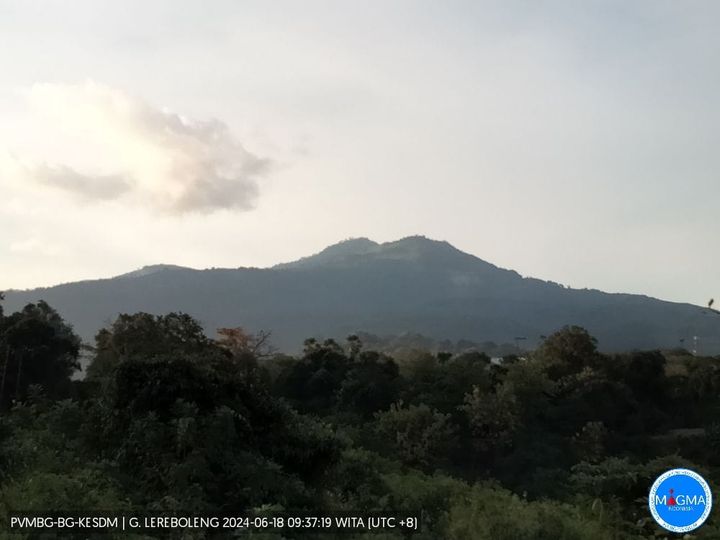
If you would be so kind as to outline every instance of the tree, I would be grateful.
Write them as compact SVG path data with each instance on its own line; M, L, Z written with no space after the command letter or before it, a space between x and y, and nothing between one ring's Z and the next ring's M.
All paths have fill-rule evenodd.
M475 443L479 450L487 452L502 449L510 445L515 434L521 426L521 416L520 405L510 385L500 385L495 392L487 393L476 387L472 393L466 395L464 404L460 408L466 413Z
M225 356L229 354L206 336L201 325L189 315L182 313L171 313L159 316L140 312L141 313L119 315L109 328L101 329L96 336L95 356L88 368L88 378L92 379L106 377L122 362L134 359L157 360L180 356L201 361L209 356Z
M397 399L401 386L398 367L394 361L375 352L362 352L350 366L338 392L338 407L342 410L358 414L361 418L370 419L375 412L386 409Z
M120 360L108 373L96 409L101 418L101 432L95 443L103 458L116 460L128 491L133 494L135 503L157 511L221 511L233 508L249 508L272 502L297 508L306 505L312 491L339 456L340 445L329 427L310 418L301 416L270 394L257 373L248 370L225 348L210 340L198 341L193 321L187 321L188 340L178 333L163 334L167 326L161 319L142 317L142 336L152 335L176 346L163 355L156 354L154 344L146 340L147 351L134 345L132 355Z
M451 422L450 416L431 409L426 404L405 406L401 401L392 405L388 411L377 413L376 418L376 428L379 434L390 447L392 455L396 455L405 463L416 466L427 467L434 463L440 462L450 446L456 429Z
M546 338L533 356L544 364L548 373L553 380L557 380L565 376L577 373L587 366L593 367L599 363L600 355L597 350L597 340L588 333L584 328L577 326L567 326Z
M586 461L593 462L598 461L605 456L605 448L608 431L602 422L594 421L588 421L573 438L573 444L578 455L578 461Z
M256 333L249 333L241 327L233 328L221 328L217 330L218 337L217 342L223 348L231 352L232 355L237 358L243 358L252 357L256 359L262 359L273 355L275 350L270 343L271 332L262 330Z
M78 358L80 346L80 339L53 308L42 300L36 304L28 304L20 311L0 318L0 359L3 363L0 373L0 408L7 409L13 401L21 400L26 397L28 388L32 385L41 385L48 394L57 397L69 391L70 377L79 367Z
M489 372L490 360L484 353L468 352L456 356L441 365L434 385L435 391L429 404L441 411L457 417L458 411L458 406L462 404L466 394L471 393L475 387L488 392L492 384Z
M305 341L305 351L302 358L286 366L277 376L275 386L280 395L287 398L302 412L310 412L318 414L327 414L335 408L339 391L349 369L352 363L339 345L334 340L326 340L321 344L312 338Z
M624 380L638 400L647 403L651 403L661 408L667 404L667 379L665 375L666 360L663 354L657 351L630 352L627 364Z
M258 360L264 360L270 357L274 354L274 348L270 345L269 340L272 333L264 331L252 334L239 327L235 328L221 328L217 330L218 338L216 342L221 349L228 352L234 362L244 369L248 375L258 369Z

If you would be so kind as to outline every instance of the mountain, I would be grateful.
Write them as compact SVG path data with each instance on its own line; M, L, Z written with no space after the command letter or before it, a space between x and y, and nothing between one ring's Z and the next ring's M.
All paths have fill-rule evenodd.
M667 302L645 296L566 288L558 284L521 276L515 271L502 269L440 241L415 236L380 244L365 238L352 239L329 247L315 255L274 267L198 270L170 265L151 266L113 278L79 282L25 291L9 291L6 296L7 311L43 298L62 313L86 341L121 312L145 311L158 314L183 310L199 319L211 335L218 327L241 326L253 331L272 330L274 343L281 351L297 351L307 336L343 338L352 332L367 332L379 335L421 334L434 339L510 342L521 336L530 348L542 337L567 324L582 325L598 338L600 348L607 351L677 347L683 338L690 349L694 336L698 336L701 353L720 354L720 315L692 305Z
M133 271L116 276L116 279L127 278L134 278L141 277L164 271L171 270L183 269L185 268L177 265L161 264L154 265L149 265Z

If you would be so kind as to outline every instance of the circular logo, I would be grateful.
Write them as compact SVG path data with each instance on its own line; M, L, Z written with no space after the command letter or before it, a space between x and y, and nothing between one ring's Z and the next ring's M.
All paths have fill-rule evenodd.
M672 532L683 533L693 531L702 525L709 516L712 506L712 494L708 484L703 477L691 470L679 468L669 470L658 477L652 485L649 495L649 509L656 522L664 528Z

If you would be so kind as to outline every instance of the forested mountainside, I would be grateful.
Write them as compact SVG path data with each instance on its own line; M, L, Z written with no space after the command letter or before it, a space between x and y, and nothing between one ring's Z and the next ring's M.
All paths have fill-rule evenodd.
M411 237L381 245L366 239L351 240L329 247L320 253L295 262L264 269L252 268L197 270L169 265L153 266L110 279L79 282L26 291L8 291L6 304L10 310L42 298L57 307L85 340L91 340L97 330L121 313L142 311L157 314L180 310L198 319L211 336L218 327L243 327L251 331L272 331L274 344L281 350L294 353L307 335L342 338L350 333L366 332L381 335L419 334L435 340L512 343L520 336L524 347L533 348L547 335L569 323L586 327L598 340L601 351L678 347L683 339L687 347L696 335L704 354L720 353L720 315L693 305L667 302L645 296L572 289L550 282L524 277L514 271L502 269L442 242L420 237Z

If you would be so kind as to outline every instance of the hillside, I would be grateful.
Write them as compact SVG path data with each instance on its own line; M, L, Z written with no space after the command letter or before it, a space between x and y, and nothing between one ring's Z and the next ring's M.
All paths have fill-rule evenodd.
M274 344L283 351L296 351L309 336L342 338L353 332L368 332L380 335L416 333L436 339L511 342L518 336L526 337L526 347L532 347L540 338L567 324L582 325L598 338L600 348L607 351L634 349L677 347L683 337L688 345L694 335L699 336L703 354L720 354L720 317L694 305L667 302L644 296L565 288L558 284L520 276L517 272L500 268L442 242L420 237L410 237L394 242L379 244L367 239L352 239L329 247L315 255L267 269L249 268L197 270L170 265L151 266L113 278L79 282L26 291L8 291L6 309L16 309L25 303L43 299L58 309L85 339L90 340L101 324L106 324L121 312L145 311L158 314L180 310L199 318L210 333L222 326L242 326L250 330L272 330Z

